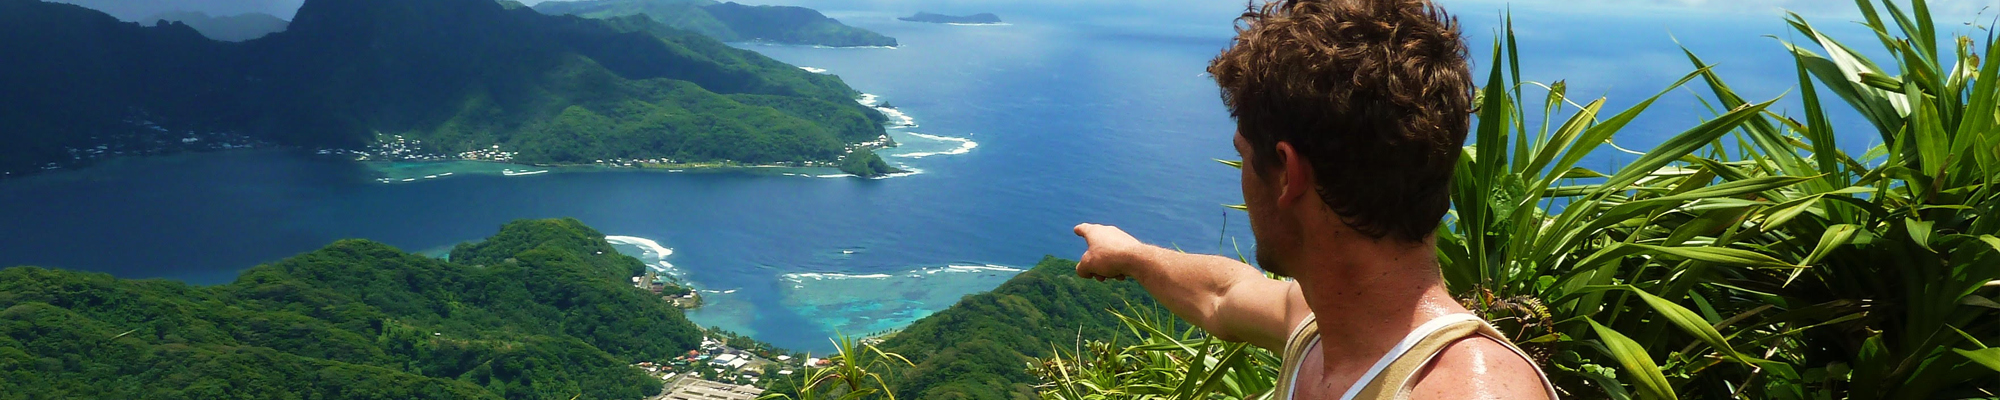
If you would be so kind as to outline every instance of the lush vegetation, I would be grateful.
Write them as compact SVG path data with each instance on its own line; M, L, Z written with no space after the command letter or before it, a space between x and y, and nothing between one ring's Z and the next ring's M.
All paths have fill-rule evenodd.
M184 23L209 38L222 41L239 42L254 39L285 30L290 22L269 14L251 13L227 16L211 16L201 12L176 11L158 14L138 21L142 24L150 24L167 21Z
M838 166L841 171L861 177L876 177L905 171L889 165L870 149L861 148L853 151L842 159Z
M0 63L0 83L11 91L0 103L0 172L16 172L77 163L99 156L167 151L234 138L305 147L362 148L389 134L415 140L423 153L450 154L499 146L523 163L577 163L608 159L667 159L679 162L732 161L746 163L833 161L845 154L845 145L881 138L883 116L852 101L859 94L834 76L817 74L640 17L601 20L547 15L486 0L308 0L287 30L241 44L210 41L183 23L144 27L77 6L29 0L0 0L0 58L39 60L32 63Z
M313 252L247 270L234 283L200 288L166 280L119 280L107 275L23 267L0 270L0 398L441 398L569 399L574 398L638 398L658 393L662 384L629 364L643 360L663 360L695 347L702 336L676 308L627 283L642 263L616 253L597 232L571 219L511 222L486 242L454 248L450 262L405 253L379 243L348 239Z
M1035 378L1024 369L1035 358L1055 355L1055 346L1068 346L1084 338L1116 338L1124 332L1117 317L1108 310L1127 306L1150 309L1154 303L1135 282L1100 283L1076 277L1073 262L1050 257L989 292L968 296L953 306L918 321L876 346L858 345L847 339L840 340L842 354L859 354L871 361L858 363L875 369L834 373L838 376L854 376L864 372L882 377L878 383L852 385L816 379L780 383L772 387L774 393L797 399L827 398L869 388L902 399L1033 399ZM808 377L821 370L806 371ZM836 364L850 369L856 365Z
M1717 115L1615 170L1597 171L1576 167L1659 97L1606 117L1601 99L1580 103L1566 96L1563 83L1520 82L1511 33L1495 50L1488 85L1482 89L1475 138L1460 164L1453 213L1438 231L1439 256L1451 289L1527 348L1567 395L1582 398L1992 398L1999 392L2000 330L2000 219L2000 106L2000 46L1966 37L1942 44L1924 1L1905 7L1861 1L1864 16L1900 74L1892 73L1794 15L1787 20L1804 41L1784 43L1796 68L1803 115L1780 115L1734 91L1692 52L1686 53L1694 72L1663 94L1699 79ZM1133 319L1134 331L1147 331L1147 344L1128 347L1097 343L1043 362L1044 398L1252 398L1275 374L1270 353L1146 327L1157 323ZM1837 139L1857 128L1885 143L1857 156L1844 153ZM1836 99L1869 121L1865 127L1842 127L1828 122Z
M789 44L843 47L866 46L897 46L896 40L878 33L846 25L809 8L789 6L750 6L733 2L719 3L712 0L584 0L580 1L549 1L536 4L533 9L551 15L575 15L593 18L604 18L642 15L667 26L700 33L727 42L753 41Z

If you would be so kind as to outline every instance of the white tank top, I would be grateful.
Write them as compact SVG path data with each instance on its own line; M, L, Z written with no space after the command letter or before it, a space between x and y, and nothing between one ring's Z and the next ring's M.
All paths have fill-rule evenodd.
M1351 386L1341 395L1340 400L1354 400L1369 383L1375 381L1391 363L1402 357L1423 340L1440 330L1452 325L1472 321L1479 323L1481 328L1476 332L1499 342L1525 360L1533 360L1483 320L1471 314L1458 313L1438 317L1421 325L1408 334L1385 354ZM1287 355L1296 354L1303 355L1319 346L1320 338L1314 326L1317 318L1309 314L1293 332L1294 339L1289 343L1300 343L1296 340L1300 334L1311 334L1311 340L1304 342L1304 351L1287 351ZM1285 388L1285 392L1278 400L1295 399L1301 371L1298 360L1288 360L1289 371L1280 371L1292 384ZM1547 395L1550 399L1557 399L1557 392L1545 373L1537 370L1537 374L1541 379ZM1436 358L1441 351L1426 356L1425 365ZM1400 381L1407 381L1411 376L1388 377Z

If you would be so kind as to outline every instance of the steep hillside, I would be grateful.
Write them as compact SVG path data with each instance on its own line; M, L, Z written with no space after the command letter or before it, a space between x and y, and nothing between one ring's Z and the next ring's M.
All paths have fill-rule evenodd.
M143 25L150 25L163 21L180 22L188 25L209 38L222 41L239 42L254 39L285 30L290 22L268 14L254 13L225 16L211 16L201 12L178 11L158 14L138 21Z
M377 243L355 239L246 271L232 284L200 288L166 280L120 280L107 275L23 267L0 270L0 393L32 393L49 398L507 398L511 399L638 398L659 392L660 382L627 365L640 360L659 360L695 347L701 335L679 310L624 283L642 264L613 250L598 233L571 219L514 222L486 242L454 249L455 263L414 255Z
M968 296L955 305L916 322L881 345L881 349L908 357L917 366L897 368L890 386L897 390L897 398L924 399L1038 399L1031 389L1034 379L1026 373L1027 363L1034 357L1049 357L1052 347L1074 344L1080 338L1106 340L1129 335L1110 310L1126 310L1128 306L1150 310L1156 304L1135 281L1097 282L1076 277L1074 270L1075 262L1046 256L1038 265L987 293Z
M536 10L553 15L576 15L593 18L604 18L643 15L668 26L697 32L722 41L755 41L772 43L842 47L867 46L897 46L897 40L868 30L849 26L809 8L789 6L752 6L732 2L720 3L710 0L583 0L579 1L546 1L533 6Z
M671 159L683 162L727 160L750 163L836 161L849 144L881 138L883 116L852 101L858 93L833 76L812 73L708 38L635 17L608 21L547 15L486 0L307 0L287 30L245 43L216 43L181 22L147 28L80 7L31 0L0 0L0 58L38 62L0 63L0 83L12 91L0 104L0 139L11 143L0 157L0 173L78 164L99 156L173 151L262 142L305 147L364 148L391 134L417 141L420 152L447 155L499 146L521 163L571 163L605 159Z

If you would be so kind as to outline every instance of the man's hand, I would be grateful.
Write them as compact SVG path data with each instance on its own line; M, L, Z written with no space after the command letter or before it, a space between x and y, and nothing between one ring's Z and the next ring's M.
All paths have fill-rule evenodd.
M1080 277L1101 280L1110 279L1125 279L1151 260L1146 256L1159 248L1141 242L1117 227L1084 223L1074 227L1074 233L1086 240L1088 247L1077 266L1076 272Z
M1296 282L1269 279L1255 268L1233 259L1211 255L1187 254L1143 243L1116 227L1092 224L1080 224L1073 231L1088 242L1088 248L1075 269L1080 277L1100 280L1134 278L1158 301L1174 314L1223 340L1248 342L1267 349L1282 351L1289 332L1311 313Z

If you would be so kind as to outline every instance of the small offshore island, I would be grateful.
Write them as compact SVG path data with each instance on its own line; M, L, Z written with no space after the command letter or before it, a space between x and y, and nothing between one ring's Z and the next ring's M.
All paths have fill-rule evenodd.
M923 12L919 12L909 17L900 17L899 20L913 22L953 24L976 24L980 25L999 24L1004 23L997 15L990 13L982 13L963 16L955 16Z

